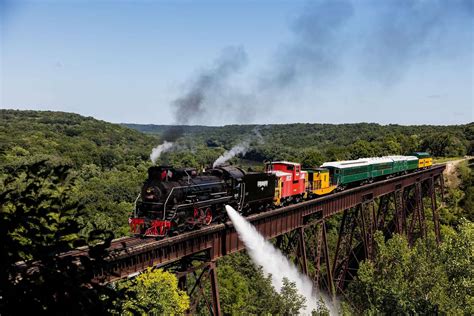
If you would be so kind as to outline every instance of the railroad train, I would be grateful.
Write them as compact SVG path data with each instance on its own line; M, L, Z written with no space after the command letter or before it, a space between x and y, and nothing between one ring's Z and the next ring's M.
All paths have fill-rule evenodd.
M408 156L390 156L343 161L327 162L316 168L302 168L300 163L284 161L266 162L264 172L246 172L238 167L229 165L210 169L199 174L195 168L174 168L170 166L153 166L148 169L148 176L135 203L135 208L129 222L132 235L151 236L159 238L178 234L210 225L216 222L222 222L227 219L224 207L227 203L244 215L248 215L314 198L353 187L431 167L433 158L427 153L418 152Z

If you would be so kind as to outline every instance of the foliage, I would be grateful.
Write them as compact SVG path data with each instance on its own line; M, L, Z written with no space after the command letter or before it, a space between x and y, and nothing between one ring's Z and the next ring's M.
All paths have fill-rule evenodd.
M400 154L409 154L415 151L429 151L435 156L461 156L472 152L474 141L474 124L451 126L410 126L390 125L384 126L372 123L360 123L356 124L295 124L258 126L254 125L233 125L220 127L188 126L182 127L183 138L197 154L193 159L198 159L204 153L211 158L216 157L220 149L228 149L245 139L252 139L253 131L257 128L262 137L259 142L252 142L250 149L244 157L251 160L261 161L273 159L296 160L304 162L307 158L311 159L308 166L321 161L327 161L359 158L364 157ZM132 128L153 135L163 135L171 126L152 125L126 124ZM197 161L190 159L183 161L191 166L197 166ZM181 154L173 153L171 159L176 159ZM203 161L207 166L212 160Z
M297 289L294 283L290 282L287 278L283 278L283 285L280 292L281 302L281 314L286 315L297 315L301 309L306 307L305 303L306 299L301 295L299 294Z
M362 263L358 271L358 275L355 281L351 283L349 290L349 298L358 311L368 314L433 314L437 313L450 314L472 314L474 310L474 224L465 221L460 227L459 233L453 232L439 248L432 238L425 240L418 240L411 249L404 237L397 235L385 242L382 235L378 233L376 237L377 255L373 262L367 261Z
M170 126L140 125L121 126L70 113L52 112L0 110L0 179L3 184L0 239L2 252L0 290L1 314L20 314L31 308L41 313L62 313L65 309L78 313L128 312L143 313L148 308L159 308L152 299L155 275L139 286L133 281L120 285L114 290L90 283L90 269L99 263L104 246L99 241L128 234L127 219L146 173L151 149L161 142L161 136L170 131ZM189 126L182 127L183 134L172 151L161 156L159 162L201 168L209 166L222 153L243 140L252 139L247 155L233 158L230 162L258 170L264 160L277 159L300 161L306 167L315 167L326 161L395 154L408 154L414 151L427 150L437 157L460 156L474 153L474 124L454 126L407 126L362 123L358 124L295 124L258 126L262 138L257 141L252 133L256 126L235 125L219 127ZM441 214L443 241L439 252L433 243L417 243L413 249L408 248L404 239L378 243L382 252L375 263L363 263L352 297L361 311L377 313L385 311L389 313L472 313L472 254L472 227L462 219L474 220L474 212L472 170L462 163L457 172L461 180L459 186L449 189ZM253 266L246 254L236 254L220 259L218 266L221 304L225 314L290 314L298 309L300 302L291 284L287 284L281 294L275 292L268 277ZM94 249L95 255L88 261L83 258L85 269L78 269L74 263L58 257L58 253L80 245L99 243ZM40 262L38 272L19 277L13 264L20 260L34 260ZM336 224L341 219L336 216L329 221L329 244L335 244ZM129 294L126 299L120 297L122 290ZM115 308L109 307L112 299L116 302ZM126 308L128 298L134 303ZM458 227L456 232L446 224Z
M94 229L111 230L117 237L128 234L128 218L146 173L148 156L151 149L158 141L154 138L118 125L104 122L71 113L28 111L0 110L0 168L3 172L1 177L7 174L7 170L23 165L46 160L53 164L68 164L76 179L69 196L84 207L78 220L82 227L80 234L85 237Z
M1 257L0 268L0 306L2 315L21 314L32 311L41 314L59 314L67 310L74 314L104 313L110 303L109 299L116 294L107 288L91 282L94 266L102 260L103 250L114 236L97 230L87 241L79 235L80 226L75 218L81 215L81 207L71 198L74 182L70 176L69 167L62 165L50 165L43 161L32 164L22 165L14 169L10 169L1 186L0 203L1 207L0 218L2 225L0 232ZM71 258L58 256L61 253L86 244L87 242L97 244L92 250L89 258L81 257L81 268ZM26 268L34 261L34 269L28 270L17 265L21 261L26 261Z
M294 283L292 283L285 279L280 293L276 292L272 285L270 276L265 276L261 268L256 269L247 253L242 252L230 255L220 259L218 263L219 289L221 309L224 314L243 314L266 315L270 314L289 315L295 315L299 310L305 306L305 298L298 293Z
M187 294L178 288L178 282L174 274L158 269L153 270L150 267L146 272L142 273L132 280L122 281L116 286L125 292L125 297L116 302L115 312L121 315L135 315L139 314L144 315L154 314L159 315L169 315L184 314L189 307L189 298Z
M453 174L445 176L446 182L447 189L446 187L447 194L445 194L445 200L440 209L440 219L442 223L452 226L458 225L464 218L474 222L474 189L473 185L474 181L474 174L471 168L467 167L469 162L465 161L458 164L455 168Z
M424 139L421 145L421 150L431 152L435 156L462 156L466 154L468 149L466 142L464 142L459 138L454 135L445 132L433 134Z
M459 202L459 206L464 209L465 218L471 221L474 221L474 173L471 168L470 169L466 161L458 165L458 172L460 179L461 183L459 188L464 194L462 198ZM469 162L472 163L472 158Z

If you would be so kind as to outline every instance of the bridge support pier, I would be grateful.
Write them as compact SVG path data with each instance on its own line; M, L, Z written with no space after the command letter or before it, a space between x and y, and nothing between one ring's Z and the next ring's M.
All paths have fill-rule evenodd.
M434 224L434 228L436 239L437 244L439 245L440 241L441 241L440 234L439 215L437 207L436 198L435 183L435 179L431 177L430 184L430 193L431 203L432 215Z
M221 316L221 311L219 297L218 281L215 261L208 261L198 266L192 266L192 258L188 258L187 260L184 260L180 267L175 272L178 278L178 287L187 293L191 301L190 308L187 314L194 314L199 303L202 297L209 311L210 315L217 316ZM210 283L210 301L204 288L203 283L207 278ZM194 281L192 285L188 282L192 280ZM191 279L187 276L192 274Z
M210 277L211 289L212 303L213 315L221 315L218 284L217 277L216 265L214 261L209 264L209 273Z
M327 280L329 292L331 295L333 301L337 300L336 299L336 290L334 285L333 276L331 269L331 266L329 258L329 252L327 238L326 229L326 225L324 221L323 221L321 227L322 225L322 235L324 247L324 255L326 264L327 276Z
M304 227L300 227L299 229L298 227L298 256L300 259L300 263L302 272L306 275L308 275L307 259L306 252L306 247L304 233Z

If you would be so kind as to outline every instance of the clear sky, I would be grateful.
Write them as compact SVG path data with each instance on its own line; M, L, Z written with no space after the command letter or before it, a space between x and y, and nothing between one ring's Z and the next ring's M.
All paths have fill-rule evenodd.
M207 124L315 122L320 123L370 122L408 124L455 124L472 122L474 103L474 17L473 0L321 1L25 1L0 1L1 53L1 108L56 110L79 113L108 121L159 124Z

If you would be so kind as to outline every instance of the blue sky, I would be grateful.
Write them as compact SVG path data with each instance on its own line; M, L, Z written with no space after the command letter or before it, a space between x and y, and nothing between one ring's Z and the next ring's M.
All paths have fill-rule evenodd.
M408 124L455 124L473 121L474 96L473 1L293 1L1 1L1 108L58 110L77 113L113 122L128 122L158 124L208 124L316 122L323 123L370 122Z

